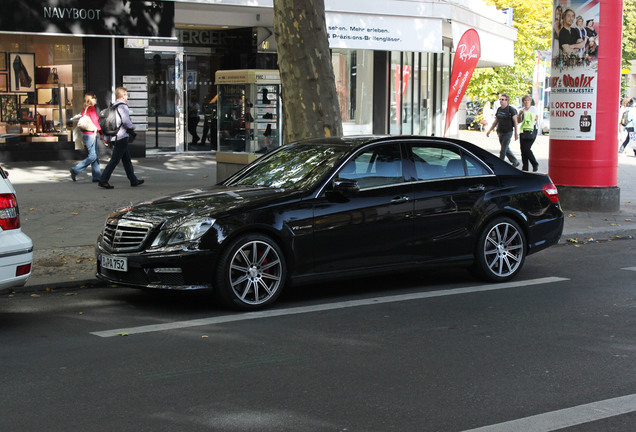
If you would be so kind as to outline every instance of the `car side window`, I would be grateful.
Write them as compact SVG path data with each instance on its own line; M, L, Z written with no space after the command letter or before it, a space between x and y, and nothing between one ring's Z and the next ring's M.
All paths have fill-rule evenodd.
M465 159L468 176L472 176L489 175L490 173L483 165L470 155L465 155L464 159Z
M466 175L464 164L461 154L454 150L445 147L427 146L413 146L412 149L416 178L418 180L430 180L442 178L457 177L462 177Z
M338 175L340 179L355 180L360 188L365 188L395 184L403 182L402 158L399 144L393 143L374 146L358 154L346 164L340 171Z

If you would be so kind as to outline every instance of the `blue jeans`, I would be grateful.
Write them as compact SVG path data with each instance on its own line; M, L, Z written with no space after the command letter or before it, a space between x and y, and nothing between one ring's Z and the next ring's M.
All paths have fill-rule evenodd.
M514 164L518 161L512 152L509 147L510 142L512 137L513 131L502 133L498 135L501 149L499 157L503 160L508 156L509 161Z
M131 184L136 184L138 180L134 173L134 171L128 146L129 137L126 136L121 139L116 141L112 144L113 150L111 158L106 167L102 173L100 181L102 183L108 183L109 180L115 168L118 164L121 161L126 173L127 177Z
M88 152L88 156L83 160L70 169L77 175L82 172L91 164L92 175L92 179L96 181L100 179L101 175L101 170L97 150L97 134L90 134L82 133L82 140Z

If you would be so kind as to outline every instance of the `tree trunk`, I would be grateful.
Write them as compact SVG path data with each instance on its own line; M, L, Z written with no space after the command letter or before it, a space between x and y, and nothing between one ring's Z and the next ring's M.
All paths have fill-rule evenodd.
M281 79L284 120L283 125L285 143L307 138L325 137L342 135L342 124L326 30L324 0L274 0L274 31L278 54L278 61Z

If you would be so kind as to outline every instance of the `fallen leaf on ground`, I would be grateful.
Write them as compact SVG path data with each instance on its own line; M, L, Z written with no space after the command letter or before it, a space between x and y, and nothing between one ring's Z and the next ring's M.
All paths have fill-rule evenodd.
M37 294L31 294L31 297L36 298L38 298L42 296L38 294Z
M74 215L78 215L80 213L76 212L73 212L70 214Z
M578 239L572 238L570 238L566 241L573 243L578 243Z
M568 217L573 218L571 217L576 217L576 215L574 214L569 214Z

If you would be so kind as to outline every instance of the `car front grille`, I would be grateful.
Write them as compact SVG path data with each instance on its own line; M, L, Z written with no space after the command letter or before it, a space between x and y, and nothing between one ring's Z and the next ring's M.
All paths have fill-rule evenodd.
M103 233L103 242L111 251L116 252L137 251L141 249L151 230L152 224L145 222L135 221L123 219L109 219L106 224Z

